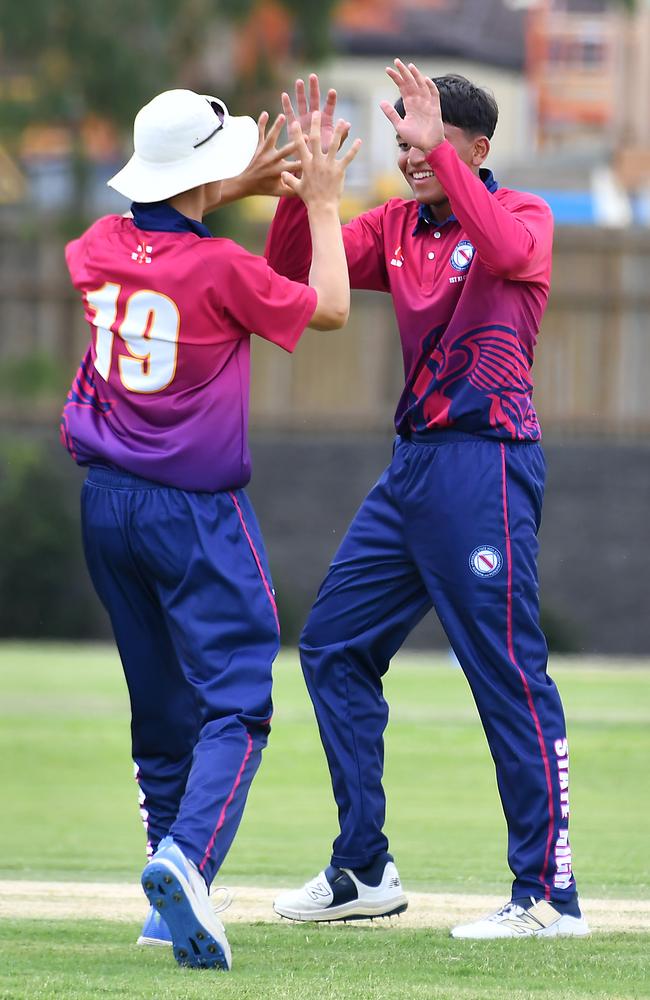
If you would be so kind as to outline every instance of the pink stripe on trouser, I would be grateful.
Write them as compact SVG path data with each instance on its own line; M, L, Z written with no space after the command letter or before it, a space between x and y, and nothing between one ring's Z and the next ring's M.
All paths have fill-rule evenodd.
M222 808L215 828L206 848L203 858L198 868L202 872L209 859L217 837L219 832L223 826L225 821L227 811L233 800L242 778L245 768L253 749L253 742L250 733L247 733L247 748L241 765L231 790Z
M508 569L507 594L507 638L509 658L519 673L525 692L528 705L534 722L544 767L548 794L549 826L544 862L539 877L545 885L545 897L550 900L550 885L547 881L548 866L555 822L554 812L553 791L551 779L551 771L542 732L540 720L536 710L528 681L515 656L513 638L512 609L512 569L511 546L507 501L507 484L505 447L501 442L503 512L504 520L507 565Z
M280 629L277 607L272 589L267 579L258 553L254 543L246 525L241 508L234 493L228 492L237 511L241 525L250 547L270 603L272 608L278 630Z

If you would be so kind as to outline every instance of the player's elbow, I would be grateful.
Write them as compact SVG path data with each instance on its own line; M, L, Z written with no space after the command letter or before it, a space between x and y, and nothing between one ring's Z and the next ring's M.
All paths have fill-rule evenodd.
M335 330L340 329L345 326L349 318L349 304L346 306L342 304L330 304L322 307L320 302L309 324L310 328L322 331Z
M491 273L500 278L508 280L517 280L529 272L533 258L531 254L523 252L512 251L505 254L501 253L492 261L486 264Z

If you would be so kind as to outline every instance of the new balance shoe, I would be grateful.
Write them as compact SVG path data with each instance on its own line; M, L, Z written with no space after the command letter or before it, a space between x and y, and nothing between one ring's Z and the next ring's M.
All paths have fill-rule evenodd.
M405 911L408 905L395 864L390 860L385 866L381 880L377 886L369 886L360 881L351 869L342 869L331 866L298 890L281 893L274 901L274 911L283 917L299 921L328 921L362 919L391 916Z
M451 930L451 937L462 939L480 939L513 938L528 936L548 937L561 936L587 936L590 932L588 925L580 910L577 900L560 908L556 908L552 903L532 897L511 900L494 913L471 923L457 926Z
M159 911L151 906L145 919L143 927L136 943L140 946L171 946L172 940L169 930Z
M170 837L166 837L160 844L156 853L143 870L141 881L145 893L151 904L162 916L171 935L174 956L180 965L228 970L231 968L231 953L223 925L212 909L206 885L196 866L188 859Z

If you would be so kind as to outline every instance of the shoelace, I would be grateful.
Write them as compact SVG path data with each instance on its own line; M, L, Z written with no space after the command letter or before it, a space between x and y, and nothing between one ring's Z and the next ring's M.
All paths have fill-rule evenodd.
M225 886L219 886L211 888L209 899L212 910L216 914L220 913L230 907L234 899L234 893ZM221 899L215 899L215 894L223 894Z
M488 919L496 921L518 916L527 911L522 906L511 901L509 901ZM535 901L533 897L530 898L534 906Z

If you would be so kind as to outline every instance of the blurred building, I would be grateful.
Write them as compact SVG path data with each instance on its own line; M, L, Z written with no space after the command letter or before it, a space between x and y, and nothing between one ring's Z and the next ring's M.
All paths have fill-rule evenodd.
M610 225L647 224L650 214L650 5L643 0L633 15L609 0L533 0L527 4L527 75L532 97L536 143L542 165L562 195L555 197L558 216L563 222L563 206L574 213L576 221L593 221ZM581 197L575 187L580 184L580 174L591 174L590 198ZM565 181L572 170L574 176L573 189Z
M349 212L405 189L396 170L392 131L378 105L394 96L395 90L383 71L395 55L417 62L431 76L457 71L495 93L501 114L489 161L504 182L536 191L549 199L558 223L616 225L647 224L650 219L650 5L644 2L633 15L611 0L378 0L346 0L337 10L333 30L333 55L321 72L324 84L338 88L340 112L352 121L354 132L364 137L364 147L349 171Z

